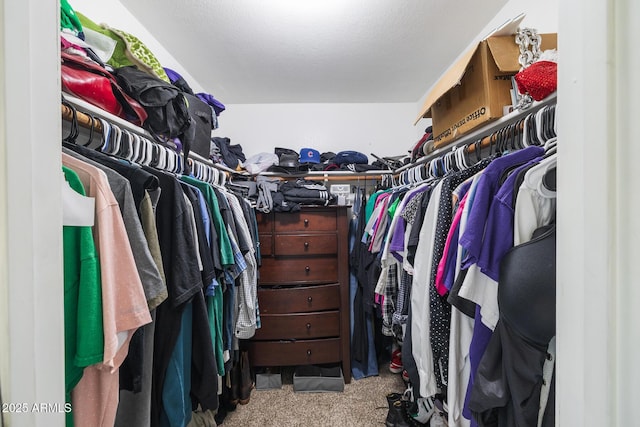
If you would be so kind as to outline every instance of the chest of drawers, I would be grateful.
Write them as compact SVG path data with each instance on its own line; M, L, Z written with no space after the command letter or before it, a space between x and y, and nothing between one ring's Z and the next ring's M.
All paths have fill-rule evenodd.
M251 361L254 366L283 366L331 363L341 362L345 382L350 382L350 334L348 254L348 208L343 206L305 207L298 213L280 213L258 214L258 224L262 262L259 272L258 302L260 311L261 326L249 343Z

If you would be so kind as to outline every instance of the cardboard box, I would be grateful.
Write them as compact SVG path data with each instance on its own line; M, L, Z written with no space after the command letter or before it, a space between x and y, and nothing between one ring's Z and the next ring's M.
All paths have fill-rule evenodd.
M420 114L414 124L424 117L432 117L432 122L435 147L438 148L451 142L481 125L502 117L504 107L512 104L512 78L519 70L519 48L514 39L514 35L489 37L467 51L457 62L453 64L443 76L433 87L427 97ZM557 34L542 34L541 50L554 49L557 45Z

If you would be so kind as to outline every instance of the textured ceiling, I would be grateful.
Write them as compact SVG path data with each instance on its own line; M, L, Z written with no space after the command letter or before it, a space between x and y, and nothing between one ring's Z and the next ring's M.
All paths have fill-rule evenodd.
M505 0L336 0L122 0L123 4L171 53L205 89L227 104L250 103L361 103L416 102L461 51L465 49L504 4Z

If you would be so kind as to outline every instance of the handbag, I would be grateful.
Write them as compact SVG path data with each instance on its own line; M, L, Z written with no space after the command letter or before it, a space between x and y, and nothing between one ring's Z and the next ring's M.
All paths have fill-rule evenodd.
M515 79L518 89L521 94L529 94L535 101L540 101L548 96L557 90L557 63L550 61L540 60L532 64L515 75Z
M134 124L141 126L147 118L147 114L144 108L135 100L126 94L119 85L112 74L94 62L77 55L61 52L61 81L63 90L96 106L110 113L129 121Z
M190 150L208 159L210 155L212 141L211 140L211 135L213 128L213 110L209 105L193 95L183 92L183 95L187 102L188 111L192 121L192 126L195 126L193 133Z

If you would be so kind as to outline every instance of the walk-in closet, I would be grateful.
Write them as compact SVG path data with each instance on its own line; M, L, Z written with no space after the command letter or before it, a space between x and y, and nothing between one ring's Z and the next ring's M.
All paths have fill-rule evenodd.
M0 426L152 427L241 426L636 426L640 292L637 287L640 227L632 214L640 209L634 118L640 111L636 48L640 6L631 0L457 1L266 1L178 2L143 0L1 1L0 99Z

